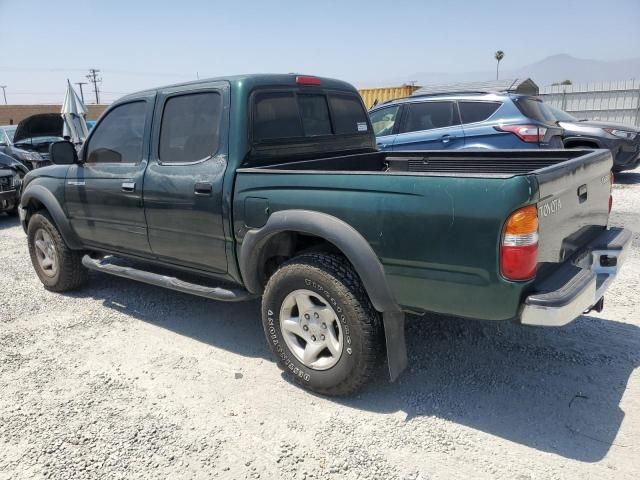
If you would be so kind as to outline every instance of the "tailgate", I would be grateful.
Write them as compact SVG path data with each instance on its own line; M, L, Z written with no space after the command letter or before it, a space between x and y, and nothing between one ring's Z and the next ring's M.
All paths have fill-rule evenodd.
M539 263L557 263L562 262L601 233L607 226L609 214L609 199L611 192L611 181L612 157L609 150L591 150L573 159L532 172L536 179L539 191L538 211L539 227Z

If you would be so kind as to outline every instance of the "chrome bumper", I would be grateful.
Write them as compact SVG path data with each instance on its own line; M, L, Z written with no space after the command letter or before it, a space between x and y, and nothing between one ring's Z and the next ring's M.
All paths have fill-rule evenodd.
M519 319L522 324L540 326L564 326L598 303L624 263L632 242L632 234L630 230L617 228L613 228L606 231L592 242L570 263L561 268L542 284L540 292L527 296Z

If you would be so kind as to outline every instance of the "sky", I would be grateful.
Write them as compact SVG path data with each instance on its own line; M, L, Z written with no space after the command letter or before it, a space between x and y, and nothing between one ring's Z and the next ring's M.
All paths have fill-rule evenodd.
M640 0L538 0L523 2L492 0L419 1L389 0L244 1L190 0L0 0L0 85L5 85L8 103L54 103L63 101L67 78L72 82L84 81L89 68L101 69L102 104L139 89L200 78L258 72L300 72L344 79L360 87L377 84L382 80L402 77L415 72L450 72L489 71L495 67L493 53L500 48L506 53L500 69L516 68L562 52L581 58L615 60L640 56ZM84 88L87 103L92 102L87 84Z

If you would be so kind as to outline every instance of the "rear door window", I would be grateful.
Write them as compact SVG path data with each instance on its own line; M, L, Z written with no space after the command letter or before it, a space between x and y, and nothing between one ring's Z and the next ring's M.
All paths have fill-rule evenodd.
M548 107L540 100L534 98L520 97L513 100L519 110L528 118L542 122L548 122L546 121L556 122L555 117Z
M220 94L216 92L203 92L172 97L167 100L162 117L159 152L159 159L165 163L188 163L201 160L216 153L218 149L222 104L222 99Z
M359 97L354 94L344 94L329 92L309 93L290 90L270 91L257 92L253 98L253 122L252 131L253 141L258 143L266 141L320 136L362 134L370 133L367 119L367 115Z
M487 120L502 104L499 102L486 102L464 101L458 101L462 123L465 124L481 122Z
M455 103L450 101L430 101L426 102L414 103L409 105L400 132L404 133L450 127L450 126L459 125L460 121Z

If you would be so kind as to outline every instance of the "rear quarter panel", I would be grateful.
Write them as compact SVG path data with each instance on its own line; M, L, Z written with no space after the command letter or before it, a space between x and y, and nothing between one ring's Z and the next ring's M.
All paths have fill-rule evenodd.
M503 223L510 212L532 201L536 193L527 177L487 178L381 174L376 173L259 171L255 169L240 169L237 176L234 199L234 229L239 247L248 228L247 219L259 218L267 205L270 212L290 209L306 209L330 214L348 223L366 239L382 262L391 289L398 303L407 308L485 319L508 319L516 316L522 293L528 284L503 281L498 271L499 244Z

